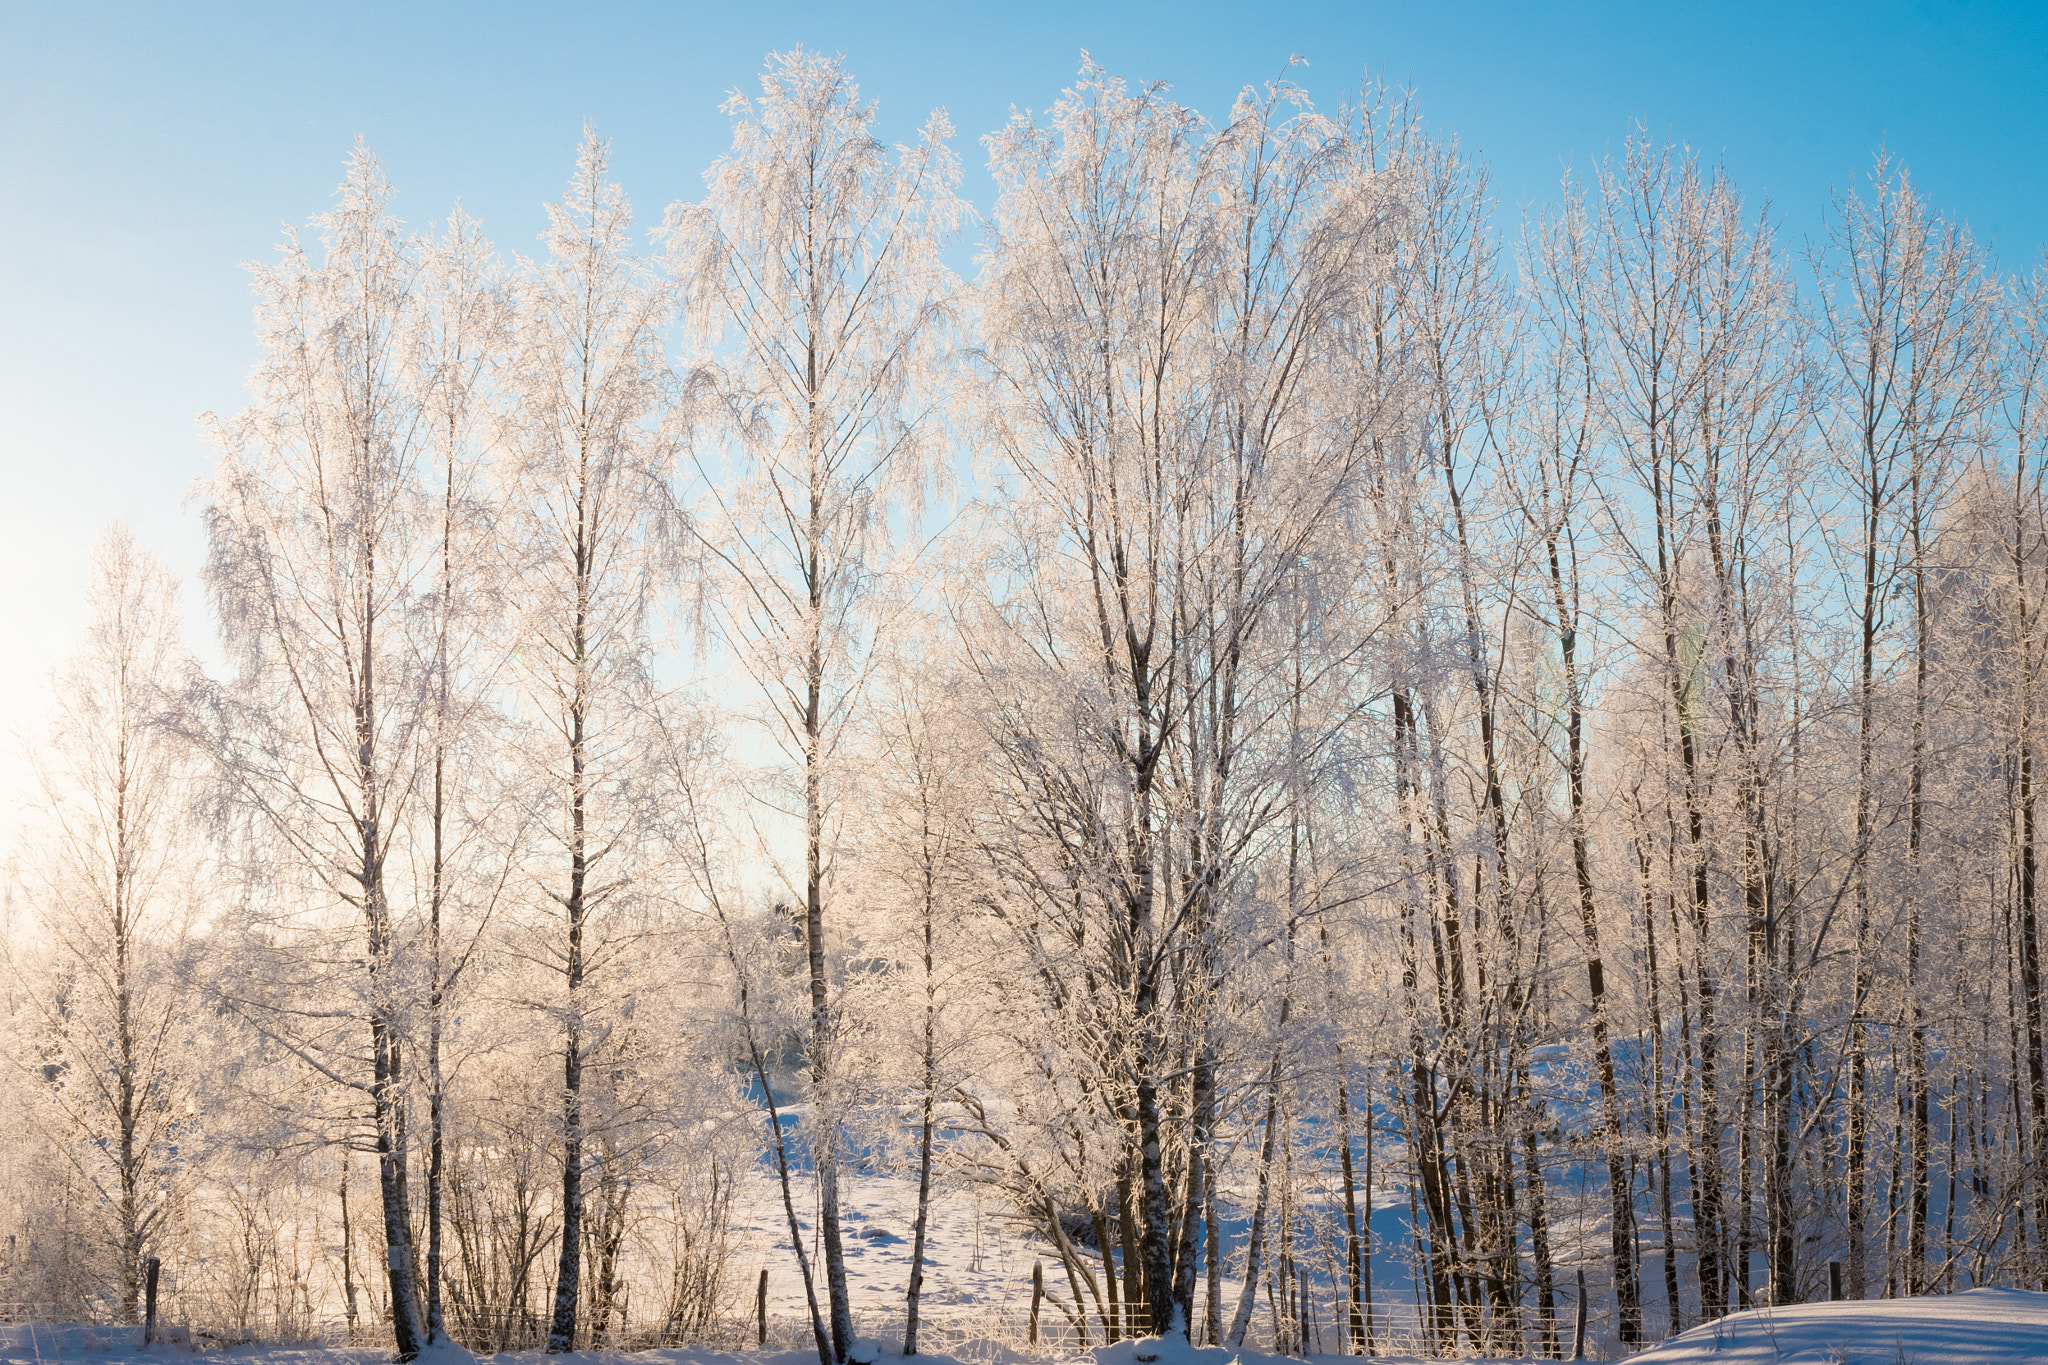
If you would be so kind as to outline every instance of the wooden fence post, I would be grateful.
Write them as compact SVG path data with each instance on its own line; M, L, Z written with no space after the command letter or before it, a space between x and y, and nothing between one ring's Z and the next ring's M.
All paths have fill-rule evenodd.
M155 1327L161 1262L159 1257L151 1256L146 1259L145 1315L143 1342L145 1346L153 1343L155 1339Z
M1587 1301L1584 1270L1582 1265L1577 1272L1577 1301L1575 1317L1575 1328L1572 1360L1585 1359L1587 1319Z
M765 1345L767 1338L767 1313L768 1269L764 1266L760 1271L757 1290L757 1317L758 1321L757 1344Z
M1034 1261L1032 1279L1033 1291L1029 1321L1029 1344L1034 1349L1038 1346L1040 1335L1040 1319L1041 1305L1044 1295L1044 1270L1042 1258Z

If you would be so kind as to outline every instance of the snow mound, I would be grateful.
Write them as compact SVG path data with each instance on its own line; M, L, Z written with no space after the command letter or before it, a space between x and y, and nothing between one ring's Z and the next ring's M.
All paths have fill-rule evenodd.
M1358 1358L1313 1354L1303 1357L1269 1355L1251 1350L1233 1351L1223 1347L1191 1347L1184 1335L1170 1334L1163 1337L1143 1337L1092 1348L1088 1354L1096 1365L1305 1365L1352 1365ZM1414 1359L1414 1365L1424 1364L1412 1357L1379 1355L1376 1365L1401 1365ZM1490 1365L1518 1365L1514 1360L1497 1359ZM1080 1357L1083 1365L1089 1357Z
M1091 1352L1097 1365L1223 1365L1233 1354L1220 1348L1204 1349L1192 1348L1184 1335L1170 1334L1163 1337L1150 1336L1123 1340L1110 1345L1094 1348Z
M1917 1365L1979 1365L1986 1362L2048 1364L2048 1293L1982 1288L1956 1294L1899 1299L1807 1304L1742 1312L1691 1330L1631 1359L1631 1365Z
M423 1348L415 1358L414 1365L478 1365L478 1358L466 1348L450 1339L443 1338Z

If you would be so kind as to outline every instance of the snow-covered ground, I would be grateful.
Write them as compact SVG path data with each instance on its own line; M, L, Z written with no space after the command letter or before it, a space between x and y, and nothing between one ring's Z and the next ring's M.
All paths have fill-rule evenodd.
M1048 1282L1067 1297L1048 1249L1012 1224L1003 1206L956 1190L934 1198L930 1215L921 1303L928 1347L942 1350L964 1338L1024 1340L1028 1318L1033 1261L1046 1257ZM912 1180L852 1175L842 1180L842 1228L851 1304L860 1335L901 1344L917 1191ZM787 1218L775 1180L763 1174L744 1183L733 1214L746 1230L737 1266L749 1314L753 1306L752 1286L761 1268L769 1271L768 1311L779 1336L809 1331L803 1280L789 1246ZM798 1184L798 1215L804 1226L821 1310L826 1292L817 1256L814 1209L808 1180ZM1057 1311L1048 1305L1041 1314L1048 1332L1060 1320Z
M195 1358L180 1347L161 1345L143 1351L134 1330L0 1323L0 1362L76 1362L80 1365L172 1365ZM736 1354L700 1348L661 1348L627 1354L580 1352L551 1357L535 1352L515 1352L487 1358L493 1365L816 1365L816 1352L808 1349L774 1349ZM373 1348L246 1346L203 1352L203 1359L221 1365L387 1365L390 1353ZM1160 1344L1149 1340L1098 1347L1087 1353L1064 1352L1039 1356L986 1342L973 1359L1004 1365L1042 1365L1055 1360L1084 1365L1146 1365L1139 1353L1156 1353ZM1302 1361L1245 1352L1238 1356L1220 1348L1191 1349L1181 1347L1151 1356L1160 1365L1301 1365ZM920 1352L917 1365L967 1365L954 1356ZM1417 1357L1381 1357L1382 1365L1418 1365ZM1312 1355L1308 1365L1334 1365L1345 1357ZM878 1358L887 1365L896 1365L903 1357L887 1349ZM1495 1365L1528 1365L1532 1363L1505 1361Z
M1844 1365L1972 1365L1976 1362L2039 1362L2048 1365L2048 1294L1982 1287L1958 1294L1902 1299L1807 1304L1741 1313L1688 1332L1631 1359L1639 1365Z
M1026 1342L1034 1261L1043 1260L1049 1299L1071 1303L1072 1293L1053 1248L1015 1224L1001 1202L956 1189L935 1194L930 1218L921 1311L926 1349L954 1352L974 1361L994 1361L993 1344ZM915 1212L915 1184L910 1180L870 1174L842 1176L843 1226L850 1296L859 1334L900 1345ZM750 1292L762 1267L769 1271L769 1312L778 1339L796 1345L793 1334L809 1331L801 1276L789 1247L787 1220L775 1180L761 1172L744 1183L734 1208L734 1220L745 1229L737 1276ZM1381 1253L1372 1260L1375 1318L1383 1348L1416 1340L1415 1286L1407 1260L1386 1251L1411 1245L1405 1192L1381 1190L1370 1221ZM1338 1346L1341 1330L1329 1311L1334 1296L1323 1282L1317 1293L1315 1328L1328 1348ZM1050 1301L1041 1310L1041 1329L1049 1345L1076 1342L1059 1308ZM816 1258L812 1186L804 1179L797 1186L798 1213ZM1224 1279L1225 1319L1237 1303L1240 1282ZM1265 1333L1269 1310L1262 1297L1253 1319L1255 1338ZM1318 1256L1303 1268L1325 1282L1330 1270ZM1226 1240L1242 1239L1244 1227L1227 1221ZM824 1292L821 1268L813 1261L821 1305Z
M1062 1301L1072 1296L1055 1256L997 1203L954 1188L934 1199L926 1261L920 1365L1283 1365L1280 1357L1127 1341L1083 1353L1053 1303L1042 1310L1042 1351L1026 1349L1033 1263L1044 1259L1048 1292ZM2037 1362L2048 1365L2048 1294L1983 1288L1950 1296L1797 1306L1737 1314L1629 1358L1644 1365L1962 1365L1966 1362ZM732 1354L709 1348L657 1349L631 1354L632 1365L815 1365L802 1281L788 1244L788 1225L777 1184L763 1173L744 1182L732 1212L740 1236L733 1269L745 1337L751 1341L755 1283L768 1270L769 1347ZM843 1182L848 1275L857 1332L884 1359L899 1359L915 1206L912 1181L867 1173ZM0 1323L0 1362L191 1361L192 1347L173 1341L142 1352L137 1328ZM1406 1196L1382 1190L1371 1222L1382 1251L1372 1266L1380 1350L1415 1350L1413 1285L1406 1262L1388 1251L1408 1244ZM221 1365L379 1365L390 1357L380 1346L256 1346L211 1349L196 1353ZM493 1365L597 1365L622 1359L611 1352L549 1358L529 1352L496 1356ZM1610 1358L1602 1295L1596 1287L1589 1357ZM798 1213L808 1242L815 1243L814 1194L807 1179L797 1185ZM1339 1344L1325 1285L1319 1345ZM1570 1341L1571 1288L1562 1272L1561 1338ZM1576 1253L1592 1232L1560 1227L1559 1242ZM464 1352L423 1365L473 1365ZM1235 1305L1237 1285L1226 1283L1225 1314ZM1316 1354L1308 1359L1333 1365L1344 1357ZM1262 1301L1253 1321L1262 1328L1267 1310ZM1380 1356L1391 1365L1414 1357Z
M1973 1365L2048 1365L2048 1294L1979 1288L1965 1293L1913 1299L1814 1304L1743 1313L1691 1331L1631 1358L1635 1365ZM164 1365L190 1357L180 1345L158 1345L145 1353L133 1328L0 1324L0 1361L107 1365L146 1360ZM1105 1365L1300 1365L1247 1351L1237 1358L1222 1349L1200 1349L1147 1340L1045 1357L986 1342L973 1359L1011 1365L1050 1358ZM529 1351L496 1357L493 1365L777 1365L814 1365L815 1353L798 1348L734 1354L696 1348L646 1350L627 1357L589 1352L550 1358ZM379 1365L387 1353L371 1348L249 1346L203 1353L223 1365ZM962 1365L951 1355L920 1355L920 1365ZM454 1351L433 1365L471 1365L466 1354ZM1341 1356L1309 1356L1310 1365L1336 1365ZM1388 1365L1403 1365L1414 1358L1380 1357ZM882 1360L898 1359L885 1349Z

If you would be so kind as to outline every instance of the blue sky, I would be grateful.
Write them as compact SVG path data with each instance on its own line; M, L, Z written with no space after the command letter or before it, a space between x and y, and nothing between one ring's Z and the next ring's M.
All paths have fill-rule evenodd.
M1017 107L1045 108L1075 71L1082 49L1125 78L1171 80L1183 101L1220 118L1239 86L1278 74L1292 53L1310 61L1295 77L1332 106L1369 71L1415 84L1426 117L1492 161L1507 223L1552 193L1564 164L1597 160L1639 120L1725 162L1751 200L1768 195L1792 239L1818 234L1831 192L1862 175L1882 138L1935 203L1993 241L2008 269L2028 265L2048 240L2048 3L1425 3L1206 3L470 5L0 3L0 632L9 666L0 675L0 731L16 725L78 624L87 544L107 519L126 518L190 579L202 542L186 493L212 465L195 416L238 408L254 353L244 261L268 255L284 222L321 210L358 133L383 157L406 219L422 226L460 199L505 249L531 250L543 202L561 191L585 120L614 142L615 168L645 223L675 199L700 193L702 170L725 145L724 92L752 84L766 51L798 45L844 53L891 137L907 137L933 105L951 111L977 204L989 198L977 140Z

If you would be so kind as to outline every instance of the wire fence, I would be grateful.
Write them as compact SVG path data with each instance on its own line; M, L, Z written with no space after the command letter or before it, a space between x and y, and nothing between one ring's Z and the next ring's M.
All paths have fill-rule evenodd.
M122 1322L118 1302L95 1298L62 1302L0 1302L0 1323L21 1323L65 1322L81 1325L114 1325Z
M1246 1333L1246 1349L1289 1357L1360 1355L1413 1357L1425 1359L1514 1358L1570 1358L1580 1333L1576 1302L1567 1297L1546 1311L1528 1304L1500 1319L1455 1319L1427 1331L1412 1305L1375 1305L1368 1340L1362 1328L1354 1333L1341 1299L1321 1297L1310 1314L1307 1333L1276 1331L1271 1311L1255 1313ZM1049 1301L1042 1307L1034 1340L1028 1296L1003 1303L942 1307L920 1315L919 1352L951 1356L969 1365L995 1365L1021 1357L1070 1360L1114 1340L1151 1335L1144 1304L1125 1305L1113 1337L1092 1310L1084 1320L1085 1335ZM775 1314L768 1319L765 1342L768 1350L809 1350L814 1340L807 1318ZM855 1311L856 1336L901 1348L905 1315L899 1311ZM1590 1307L1583 1329L1586 1356L1597 1359L1621 1356L1611 1314ZM1645 1311L1639 1349L1657 1344L1667 1336L1663 1316ZM1192 1334L1196 1346L1214 1345L1200 1321ZM758 1340L758 1325L749 1322L743 1345L752 1348ZM1224 1327L1230 1327L1230 1305L1225 1305Z
M919 1352L953 1357L967 1365L1000 1365L1021 1356L1069 1360L1110 1340L1150 1335L1147 1305L1125 1302L1107 1326L1093 1307L1077 1322L1062 1294L1047 1293L1034 1316L1028 1278L997 1303L927 1303L920 1314ZM1521 1304L1502 1311L1452 1310L1430 1330L1412 1302L1380 1300L1373 1305L1369 1354L1431 1358L1570 1356L1580 1331L1577 1303L1568 1289L1549 1310ZM196 1295L169 1296L160 1314L160 1339L199 1348L260 1344L279 1346L379 1346L389 1337L389 1316L366 1302L353 1323L340 1315L253 1316ZM580 1320L576 1348L626 1352L689 1344L724 1350L808 1351L815 1341L809 1318L784 1312L764 1315L755 1311L728 1311L684 1337L664 1323L620 1311L601 1331ZM1261 1302L1248 1325L1245 1346L1283 1356L1368 1354L1341 1295L1303 1294L1287 1317ZM78 1347L90 1350L135 1343L142 1328L125 1320L118 1298L99 1297L63 1302L0 1301L0 1324L42 1333L62 1327L79 1334ZM540 1349L546 1342L549 1318L537 1308L466 1310L449 1316L451 1334L479 1355ZM866 1308L854 1311L855 1336L900 1348L905 1327L903 1310ZM1621 1355L1610 1304L1589 1304L1583 1329L1588 1357ZM1670 1335L1671 1324L1662 1304L1643 1305L1641 1346L1653 1345ZM1196 1345L1211 1345L1205 1322L1197 1321L1192 1334ZM1226 1303L1223 1320L1227 1329L1235 1303Z
M232 1314L199 1298L171 1295L159 1309L157 1339L205 1348L250 1345L349 1345L350 1335L346 1319L321 1320L303 1313L280 1316L265 1314ZM93 1298L67 1301L0 1301L0 1325L29 1329L74 1329L90 1343L122 1344L139 1342L144 1325L129 1320L117 1298ZM90 1344L86 1349L102 1349L100 1344Z

